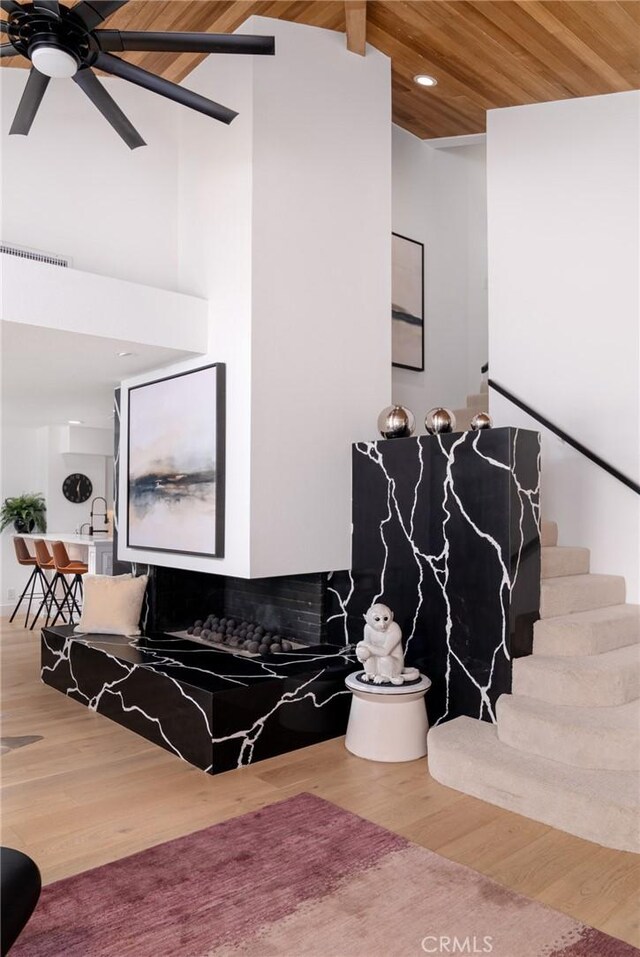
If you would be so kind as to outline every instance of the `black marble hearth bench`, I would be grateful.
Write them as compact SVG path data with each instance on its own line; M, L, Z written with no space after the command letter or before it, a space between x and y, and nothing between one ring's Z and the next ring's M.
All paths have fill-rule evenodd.
M337 645L322 644L294 652L251 658L207 648L195 642L163 634L134 639L104 635L74 635L70 626L44 628L41 640L41 675L43 682L213 775L346 733L351 694L344 686L346 676L360 667L356 660Z

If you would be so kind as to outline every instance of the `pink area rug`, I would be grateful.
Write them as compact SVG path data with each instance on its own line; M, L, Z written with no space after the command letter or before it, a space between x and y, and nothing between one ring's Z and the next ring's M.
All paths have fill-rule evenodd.
M12 951L11 957L264 957L420 957L424 954L491 954L495 957L629 957L640 954L635 948L506 889L491 880L312 795L304 794L47 886L32 919Z

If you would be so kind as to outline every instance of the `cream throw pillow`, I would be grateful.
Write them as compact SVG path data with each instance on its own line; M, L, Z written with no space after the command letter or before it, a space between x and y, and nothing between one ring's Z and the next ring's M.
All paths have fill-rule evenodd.
M141 635L139 625L143 601L148 579L147 575L136 577L128 574L119 576L97 575L87 574L82 577L84 594L81 618L75 629L75 633L94 633L133 636Z

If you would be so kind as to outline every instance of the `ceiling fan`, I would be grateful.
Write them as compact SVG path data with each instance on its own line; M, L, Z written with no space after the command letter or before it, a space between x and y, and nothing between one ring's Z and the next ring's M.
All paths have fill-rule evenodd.
M37 0L23 4L13 0L0 0L0 8L7 13L9 19L0 21L0 29L11 42L0 44L0 57L24 56L33 64L9 134L28 134L51 78L72 78L131 149L143 146L145 142L94 73L92 67L128 81L227 124L237 116L236 112L205 97L111 54L113 52L136 51L273 55L275 51L274 37L180 32L175 33L104 30L99 28L103 21L126 4L127 0L81 0L71 8L55 0Z

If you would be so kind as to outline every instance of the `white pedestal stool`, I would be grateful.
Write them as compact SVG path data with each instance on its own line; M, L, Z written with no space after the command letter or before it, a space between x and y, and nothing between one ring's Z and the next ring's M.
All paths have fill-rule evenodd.
M426 755L428 723L424 697L431 684L431 680L422 674L418 682L397 686L365 683L357 679L364 671L349 674L345 682L347 687L353 694L345 742L346 748L355 755L370 760L382 762L402 762L414 760Z

